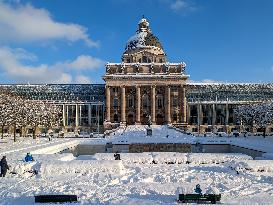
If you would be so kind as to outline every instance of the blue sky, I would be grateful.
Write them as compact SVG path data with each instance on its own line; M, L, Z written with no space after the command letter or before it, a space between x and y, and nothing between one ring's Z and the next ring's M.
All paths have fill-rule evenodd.
M144 0L99 0L95 1L85 0L56 0L52 1L40 0L27 1L23 0L0 0L0 83L103 83L101 77L105 71L104 66L106 62L120 62L127 40L135 33L138 22L143 14L148 20L154 34L160 39L169 62L180 62L185 61L187 65L187 71L192 81L211 82L273 82L273 0Z

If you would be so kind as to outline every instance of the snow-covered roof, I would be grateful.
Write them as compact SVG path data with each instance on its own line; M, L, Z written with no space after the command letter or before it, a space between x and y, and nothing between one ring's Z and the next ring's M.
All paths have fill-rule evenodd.
M161 43L160 43L158 38L152 34L152 32L149 27L149 23L146 18L142 18L139 22L138 27L139 25L137 32L136 30L136 34L129 38L129 40L127 41L125 50L132 50L138 48L152 47L156 47L162 49Z

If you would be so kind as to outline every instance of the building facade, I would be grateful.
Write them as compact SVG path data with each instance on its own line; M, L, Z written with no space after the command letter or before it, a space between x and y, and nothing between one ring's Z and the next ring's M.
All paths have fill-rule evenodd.
M85 133L101 133L104 129L103 125L104 119L104 104L105 92L103 84L92 84L94 85L86 84L42 84L38 85L1 85L1 87L8 91L12 94L18 95L24 98L31 100L40 100L60 106L62 113L61 126L53 128L53 131L57 133L61 130L67 132L75 132L79 130ZM42 132L46 132L42 127L41 129Z
M134 124L147 124L150 116L152 124L167 124L174 123L182 125L186 123L186 82L189 76L185 72L186 66L184 62L180 63L171 63L167 62L165 53L157 37L152 34L148 21L143 17L138 24L138 28L135 35L128 40L125 50L122 56L122 63L108 63L106 66L106 74L102 77L105 81L106 85L106 126L112 123L118 122L129 125Z
M130 38L127 43L120 63L108 63L106 66L106 73L103 77L106 84L105 119L105 127L110 128L113 123L121 123L122 125L141 124L147 124L150 116L152 124L170 124L199 133L220 131L225 132L230 132L237 127L239 123L234 115L234 110L237 106L250 103L259 103L269 101L273 102L273 84L201 84L188 82L189 77L186 73L186 65L184 62L180 63L169 63L166 58L166 55L158 38L152 32L148 21L143 17L138 24L138 28L135 35ZM268 126L268 131L273 132L272 127Z
M254 103L273 102L273 83L263 84L238 84L216 83L192 83L188 81L189 77L186 72L186 65L184 62L178 63L171 63L167 61L165 52L159 40L152 32L148 21L143 17L138 24L136 34L129 39L127 43L120 63L107 63L104 78L105 84L55 84L33 85L1 85L0 87L8 88L9 92L14 93L30 100L41 100L56 104L62 108L62 126L55 129L57 131L62 130L66 132L75 132L79 130L89 133L101 133L106 129L110 129L121 125L148 124L149 119L154 124L160 125L165 124L171 124L189 131L197 133L214 132L225 132L229 133L234 129L244 129L234 114L234 109L240 105ZM268 133L273 133L273 125L268 125L266 129ZM254 132L260 131L258 127Z

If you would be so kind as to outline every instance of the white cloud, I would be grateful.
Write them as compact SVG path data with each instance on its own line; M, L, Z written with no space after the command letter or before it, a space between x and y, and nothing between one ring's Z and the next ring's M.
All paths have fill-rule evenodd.
M168 0L171 9L176 12L181 11L192 11L196 10L197 7L190 1L188 0Z
M91 84L91 80L87 77L82 75L78 75L77 77L76 75L75 83L82 84Z
M54 21L51 15L47 10L35 8L31 4L23 5L19 4L11 5L0 1L0 42L4 43L11 42L30 42L50 40L58 40L63 39L68 41L73 42L81 40L85 42L89 47L98 46L98 43L90 39L87 33L87 29L84 27L77 24L69 23L63 23Z
M96 69L102 67L105 63L105 62L97 58L91 57L93 56L85 55L80 55L73 61L69 61L58 63L54 66L57 68L63 68L79 70L91 70Z
M77 57L74 61L69 61L56 63L52 65L43 64L35 66L22 62L22 56L18 55L18 50L24 53L23 59L30 59L33 54L29 53L22 49L11 49L7 47L0 47L0 70L2 75L7 79L11 80L16 83L77 83L81 82L83 83L87 83L91 81L87 78L89 77L84 76L79 72L74 80L71 73L72 69L72 65L79 66L74 68L77 68L81 69L79 71L84 68L89 69L93 69L98 68L99 63L104 62L99 59L95 58L91 56L81 56ZM89 59L85 61L84 60L81 64L79 59ZM94 62L91 61L94 60Z

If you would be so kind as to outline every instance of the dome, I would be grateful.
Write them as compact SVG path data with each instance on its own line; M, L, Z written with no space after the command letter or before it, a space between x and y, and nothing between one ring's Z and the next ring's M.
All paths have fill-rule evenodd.
M138 48L152 47L156 47L162 49L162 46L159 40L156 36L152 34L152 32L149 27L149 22L144 17L139 21L138 26L138 30L137 30L135 35L128 39L125 50L132 50Z

